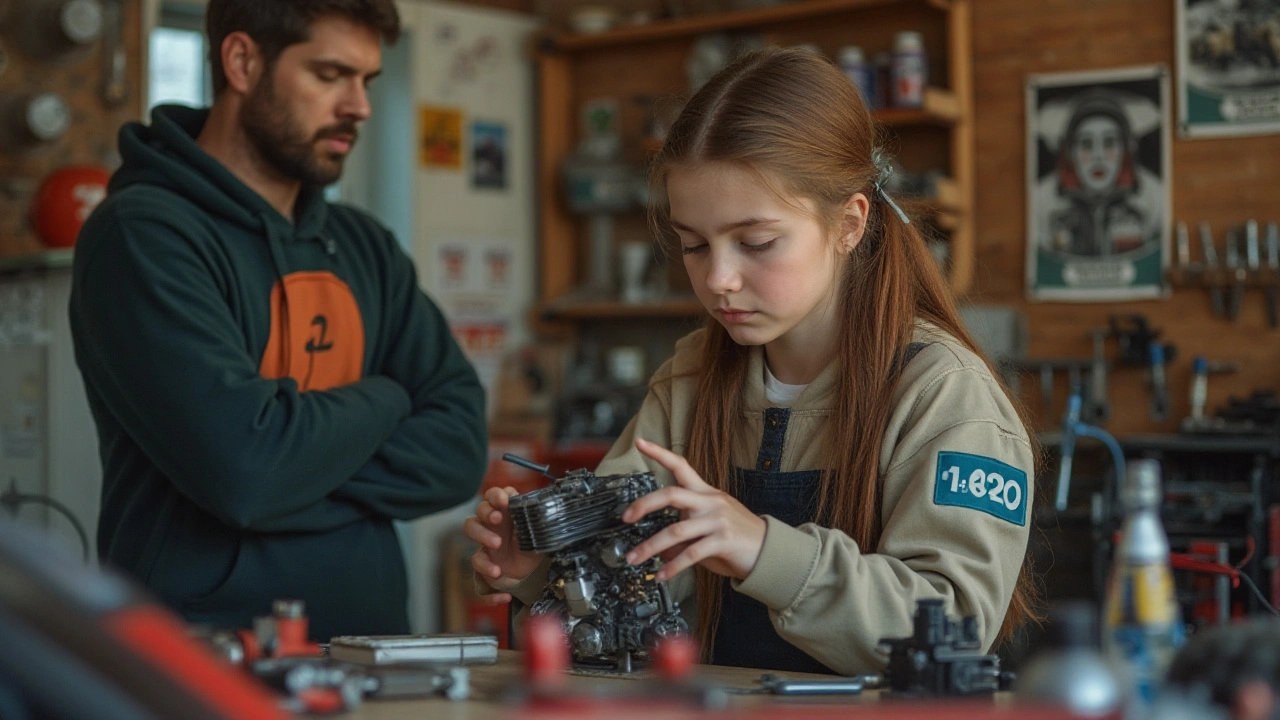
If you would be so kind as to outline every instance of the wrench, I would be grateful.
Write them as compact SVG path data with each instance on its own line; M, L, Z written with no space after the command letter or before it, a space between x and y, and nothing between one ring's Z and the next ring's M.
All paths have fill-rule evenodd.
M1110 418L1111 408L1107 395L1107 362L1105 352L1105 344L1109 329L1102 328L1092 330L1093 342L1093 360L1090 366L1089 399L1082 409L1082 418L1085 422L1096 425L1105 424Z
M1202 249L1205 269L1211 283L1209 289L1213 317L1221 317L1225 316L1223 288L1217 284L1216 272L1219 268L1219 262L1210 226L1203 222L1199 226L1199 237Z
M1240 242L1239 231L1232 230L1227 233L1226 258L1226 266L1230 272L1233 280L1227 310L1227 315L1229 319L1234 321L1238 318L1241 308L1247 272L1244 267L1240 255Z

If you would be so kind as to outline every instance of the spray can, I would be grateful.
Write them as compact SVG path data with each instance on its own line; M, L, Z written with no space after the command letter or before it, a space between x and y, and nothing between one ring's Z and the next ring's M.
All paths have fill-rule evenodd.
M863 51L859 46L844 46L839 52L839 66L844 73L858 90L867 106L871 108L875 107L874 87L872 81L872 70L867 62Z
M1103 649L1106 655L1122 672L1122 684L1128 696L1130 717L1142 717L1150 710L1169 665L1184 639L1184 630L1174 591L1168 539L1158 514L1162 496L1160 463L1151 459L1139 459L1128 462L1122 492L1122 502L1126 514L1109 577L1104 614Z
M903 31L896 34L892 59L892 104L897 107L918 108L923 105L924 88L927 82L927 65L922 36L918 32Z

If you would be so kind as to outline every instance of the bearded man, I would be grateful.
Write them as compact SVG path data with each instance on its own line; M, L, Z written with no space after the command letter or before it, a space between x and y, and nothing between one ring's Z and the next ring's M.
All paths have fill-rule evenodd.
M408 633L406 570L393 522L443 510L474 497L488 460L483 390L436 305L420 290L413 265L388 230L363 212L324 200L323 188L337 179L371 109L366 91L381 67L381 43L396 41L400 24L393 0L209 0L206 17L215 99L210 109L158 106L149 125L129 123L120 131L121 168L112 176L108 197L87 221L78 240L69 313L76 355L97 429L104 475L98 538L100 560L125 570L189 621L216 627L248 627L279 598L304 599L314 640L342 634Z

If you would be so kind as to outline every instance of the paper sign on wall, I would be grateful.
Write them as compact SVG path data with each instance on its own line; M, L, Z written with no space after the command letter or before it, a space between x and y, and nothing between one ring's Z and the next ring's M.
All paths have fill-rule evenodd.
M462 164L462 113L459 109L435 107L424 105L419 107L419 164L425 167L460 169Z

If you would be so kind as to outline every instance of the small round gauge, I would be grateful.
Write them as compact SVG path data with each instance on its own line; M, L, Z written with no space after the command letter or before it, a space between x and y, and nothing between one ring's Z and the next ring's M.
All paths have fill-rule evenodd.
M27 103L24 114L27 130L39 141L50 141L59 137L69 129L71 122L71 114L69 106L61 96L55 93L48 92L33 96Z
M104 22L102 6L98 0L67 0L58 10L57 20L59 28L68 40L75 44L86 45L95 41L102 34Z

